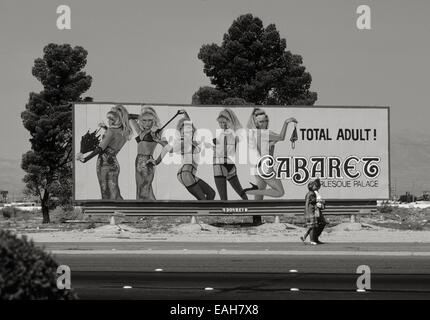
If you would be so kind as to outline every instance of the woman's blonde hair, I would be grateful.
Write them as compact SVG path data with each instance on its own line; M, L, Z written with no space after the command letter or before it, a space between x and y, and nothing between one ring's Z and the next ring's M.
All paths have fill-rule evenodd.
M256 116L262 115L266 115L267 118L267 115L263 109L259 108L254 108L253 111L250 116L247 124L247 128L250 129L258 129L258 126L256 122Z
M133 133L133 131L129 123L129 114L127 110L124 106L119 104L120 105L115 105L111 110L117 113L119 118L122 131L122 135L128 139L126 140L130 140Z
M145 115L151 115L153 118L153 128L157 129L161 128L161 122L154 108L150 106L144 106L141 108L141 112L139 116L139 122L141 118L141 117Z
M231 124L233 130L235 131L242 128L242 126L238 118L231 108L224 108L219 114L217 118L218 121L220 118L224 118L228 120Z
M255 132L259 129L256 121L256 117L262 115L266 116L267 118L267 115L263 109L259 108L254 108L250 116L247 124L248 132L248 146L250 149L257 150L261 155L261 150L260 150L257 137L257 132Z
M190 119L186 118L182 118L180 119L179 119L176 126L176 129L179 133L180 131L180 130L184 125L186 120L187 121L191 121ZM196 128L192 122L192 135L194 138L194 135L197 129Z

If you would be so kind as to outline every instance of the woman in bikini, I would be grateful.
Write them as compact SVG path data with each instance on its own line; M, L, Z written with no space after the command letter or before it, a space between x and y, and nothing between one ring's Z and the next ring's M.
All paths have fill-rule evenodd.
M156 165L160 163L165 155L171 151L182 155L182 165L177 174L178 181L198 200L213 200L215 197L215 191L202 179L196 176L200 151L201 153L201 147L194 139L194 135L196 131L195 125L186 126L186 121L191 121L185 109L179 112L185 116L179 120L176 128L179 133L180 138L172 144L166 144L156 160L148 160ZM187 145L187 138L189 133L190 139L190 145ZM185 132L189 127L192 132ZM213 147L209 143L208 146Z
M262 130L268 130L269 119L265 111L259 108L254 108L248 122L247 127L249 129L249 141L255 145L259 158L265 156L262 152ZM277 197L282 197L285 192L281 180L276 179L275 177L266 179L265 180L259 174L255 175L256 184L251 183L252 187L245 189L245 192L255 196L255 200L263 200L264 196ZM274 155L274 148L276 143L285 140L287 128L289 123L293 123L297 124L297 120L291 117L285 120L282 128L279 134L269 130L269 155L273 157ZM262 170L261 163L258 164ZM266 189L268 185L270 188ZM268 170L274 170L272 168Z
M248 198L241 185L237 175L237 171L235 163L233 159L236 153L236 149L239 142L239 136L236 135L238 129L241 129L242 127L235 113L229 108L224 108L219 114L217 120L222 131L218 137L213 140L214 144L214 156L213 167L215 183L221 200L228 200L227 193L227 180L235 191L242 199L247 200Z

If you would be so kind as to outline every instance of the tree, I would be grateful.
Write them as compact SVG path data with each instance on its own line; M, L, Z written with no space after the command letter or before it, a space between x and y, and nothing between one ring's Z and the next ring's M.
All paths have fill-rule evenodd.
M196 105L201 104L209 105L212 104L214 105L221 104L222 101L227 98L227 94L226 93L209 86L203 86L205 87L200 87L198 91L193 94L192 99L192 104Z
M49 253L45 253L42 249L35 246L33 242L28 240L25 236L19 237L7 230L0 230L0 300L75 300L78 298L74 290L70 289L61 290L57 286L57 272L58 264Z
M84 48L77 46L73 48L68 44L49 44L44 49L43 58L36 59L32 70L33 76L43 84L43 90L39 93L30 93L29 101L26 105L26 109L21 115L24 127L29 131L30 135L31 150L23 155L21 165L26 174L24 178L27 193L38 196L41 202L43 218L43 223L50 223L49 210L57 204L53 197L58 198L63 203L70 201L71 195L72 135L72 111L71 102L82 101L81 95L91 87L92 78L83 71L87 61L87 52Z
M218 104L225 105L242 105L251 104L246 101L242 98L232 97L228 97L228 94L209 86L203 86L205 87L200 87L198 91L193 94L192 99L192 104L197 105L220 105Z
M193 96L193 104L213 104L213 101L221 101L227 98L240 98L249 103L279 105L313 105L317 99L317 93L309 91L312 78L303 65L302 57L287 51L286 40L281 38L274 24L270 24L265 28L261 20L251 14L245 14L235 20L224 36L221 46L214 43L203 45L200 50L198 56L204 63L204 72L210 79L215 88L209 87L200 88Z

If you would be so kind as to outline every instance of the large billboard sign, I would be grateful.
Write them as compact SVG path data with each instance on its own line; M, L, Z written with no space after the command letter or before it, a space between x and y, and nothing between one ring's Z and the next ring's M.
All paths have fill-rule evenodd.
M102 200L167 201L190 200L245 200L302 200L306 194L308 182L317 178L321 179L323 198L340 200L389 199L389 107L363 107L235 106L155 105L104 103L75 103L74 108L74 197L76 201Z

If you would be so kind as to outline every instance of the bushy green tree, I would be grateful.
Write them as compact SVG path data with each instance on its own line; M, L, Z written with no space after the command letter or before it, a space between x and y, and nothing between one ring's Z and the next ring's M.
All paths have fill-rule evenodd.
M36 59L32 70L33 76L42 83L43 89L40 93L30 93L29 101L26 106L26 110L21 115L24 127L30 132L31 150L23 155L21 165L26 173L24 180L27 192L40 198L43 216L43 223L50 223L49 210L57 204L52 200L53 196L63 204L71 200L72 131L72 107L71 102L82 101L81 95L90 88L92 80L91 76L87 75L83 70L87 62L87 52L84 48L77 46L72 48L69 44L49 44L43 50L44 54L42 58Z
M317 93L310 91L312 78L303 65L302 57L287 50L286 40L281 38L274 24L264 27L262 21L251 14L245 14L236 19L226 33L220 46L214 43L203 45L197 57L204 62L204 73L209 77L211 82L215 87L202 87L193 95L193 104L209 104L229 98L240 98L248 103L278 105L313 105L317 99Z

